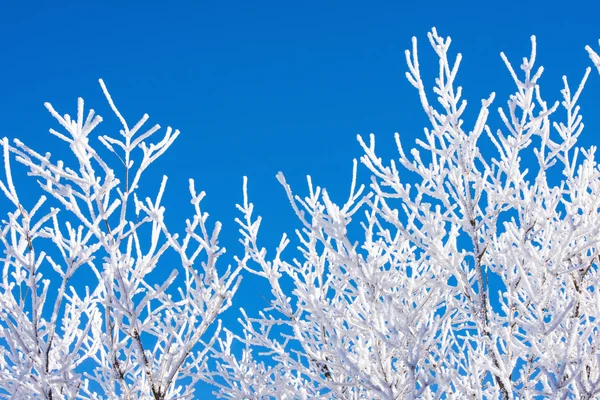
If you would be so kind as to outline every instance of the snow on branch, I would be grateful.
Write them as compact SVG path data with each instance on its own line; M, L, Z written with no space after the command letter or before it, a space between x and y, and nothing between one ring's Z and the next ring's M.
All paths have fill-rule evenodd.
M431 93L422 77L416 38L406 52L407 76L430 123L409 153L395 134L400 159L387 163L378 156L373 135L367 140L357 137L364 153L360 160L372 179L368 193L357 189L355 168L350 199L342 207L335 204L324 188L314 187L309 177L307 197L295 195L282 174L278 175L301 227L296 233L298 250L294 256L285 247L292 241L285 236L272 256L258 242L259 217L251 221L252 207L245 199L241 224L250 272L266 279L272 290L268 305L258 313L242 309L243 334L227 331L214 350L218 363L212 378L220 398L344 398L410 399L415 398L597 398L600 394L600 339L597 323L600 314L598 284L600 221L600 170L595 160L595 147L586 150L576 146L583 129L581 109L577 103L590 73L589 67L574 89L565 76L561 102L548 104L539 92L543 68L536 65L536 38L531 37L532 51L516 69L505 54L500 54L517 89L497 111L501 125L492 130L489 120L496 94L482 100L471 125L463 118L467 105L458 82L461 57L450 54L451 38L443 38L435 29L427 36L440 66ZM587 48L596 66L600 68L598 54ZM555 116L559 107L566 111L566 121ZM411 185L404 176L417 177ZM236 341L244 350L233 351Z
M60 114L47 102L45 106L63 129L49 132L68 144L74 162L52 161L50 153L40 153L18 140L3 140L5 180L0 181L0 187L15 209L7 215L0 228L4 267L0 287L0 394L16 399L43 398L135 399L140 398L167 399L194 398L195 384L206 375L207 354L221 330L216 317L228 308L240 282L241 264L232 269L219 267L218 259L226 250L218 246L219 222L211 229L201 206L202 194L197 196L192 182L190 186L192 218L186 221L185 235L180 239L164 221L165 208L161 203L168 179L164 177L155 198L138 199L140 177L171 145L180 132L168 128L160 140L150 142L160 132L158 124L145 130L146 114L131 130L115 105L104 84L99 81L110 106L123 125L120 136L99 136L100 143L112 153L106 162L91 136L102 120L92 109L85 115L83 99L79 99L76 119ZM46 193L30 210L21 204L16 181L11 172L11 158L24 165ZM172 273L158 284L149 284L160 268L172 268Z
M516 68L507 55L500 55L516 88L504 104L494 108L495 92L476 105L473 121L465 116L467 105L459 85L461 56L451 53L451 40L432 30L427 38L439 65L432 89L422 76L417 38L406 52L407 76L429 123L410 151L396 133L398 160L382 160L374 136L357 138L364 154L353 165L349 196L339 204L308 176L305 196L290 186L281 172L277 177L299 222L294 236L283 235L273 252L262 247L259 236L262 219L254 213L245 177L238 224L243 255L233 257L234 265L222 267L225 250L218 242L222 224L210 222L194 180L189 180L190 213L179 232L165 221L167 177L141 195L142 177L178 137L180 131L147 125L148 115L129 125L101 80L100 85L122 128L116 135L91 135L103 120L79 100L75 119L45 104L61 128L49 130L71 150L67 161L58 160L17 140L2 139L4 166L0 188L10 207L0 225L2 274L0 282L0 397L23 399L195 399L198 381L211 383L219 399L257 399L574 398L590 399L600 397L600 294L598 290L600 254L600 169L596 161L596 147L577 147L584 125L579 100L592 69L587 67L573 87L564 76L561 102L547 103L540 90L543 68L537 65L536 37L531 37L531 52ZM262 309L241 308L239 325L223 326L217 317L230 308L244 273L263 279L270 291ZM38 199L23 195L22 179L11 166L20 162L45 194ZM600 72L600 56L587 46L592 61ZM367 186L360 184L363 172L369 178Z

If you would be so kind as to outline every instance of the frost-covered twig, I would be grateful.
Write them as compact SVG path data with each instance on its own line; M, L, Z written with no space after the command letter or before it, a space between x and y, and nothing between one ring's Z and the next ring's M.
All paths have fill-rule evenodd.
M197 194L191 181L190 188L193 217L186 222L185 235L180 239L164 221L165 208L160 204L168 181L164 176L155 198L139 199L137 195L141 176L171 145L180 132L168 128L162 139L149 143L160 127L144 128L148 114L131 128L116 107L104 84L99 81L110 105L123 126L119 136L102 135L99 142L117 157L105 162L99 147L92 145L91 134L103 120L91 110L84 118L84 101L79 99L76 119L60 114L47 102L46 107L63 128L49 131L69 145L74 162L52 161L49 153L39 153L18 140L12 145L3 140L6 179L0 187L15 209L3 223L0 239L4 248L4 269L0 297L2 308L0 315L0 391L15 398L150 398L155 399L194 398L195 383L205 376L207 353L220 331L216 317L227 308L240 282L239 273L243 266L221 270L216 263L225 250L218 245L219 222L211 233L199 204L205 193ZM21 204L10 167L11 154L28 169L55 205L44 215L45 196L30 209ZM87 281L91 289L73 283L72 277ZM162 273L161 285L149 283ZM171 274L157 271L169 267ZM113 161L118 161L116 170L111 167Z
M595 147L586 150L575 147L583 126L578 100L590 72L589 67L574 92L564 77L563 102L547 105L539 89L543 69L536 67L536 40L532 36L532 52L517 72L505 55L501 55L517 88L505 107L498 109L502 128L494 131L487 124L495 94L481 101L476 120L470 125L463 120L467 104L457 83L461 54L452 62L449 51L451 41L432 30L428 39L440 63L432 97L421 75L416 38L406 55L409 81L415 88L430 126L407 155L396 133L399 162L384 163L377 155L373 134L368 141L358 138L365 153L361 160L371 174L371 194L354 193L356 178L349 201L342 206L336 205L324 190L309 183L309 195L305 198L293 195L282 174L278 176L299 219L297 259L282 251L291 241L285 237L271 258L258 244L258 219L252 219L252 206L246 201L243 207L246 254L255 264L249 271L267 279L273 293L269 305L256 316L243 312L243 335L227 334L226 340L220 340L215 355L220 362L213 378L221 398L376 398L380 399L451 398L596 398L600 392L599 339L596 322L600 316L598 278L600 219L600 171L595 160ZM235 340L244 344L241 356L232 350ZM554 115L561 106L567 119L560 123ZM598 66L598 55L588 48L593 61Z

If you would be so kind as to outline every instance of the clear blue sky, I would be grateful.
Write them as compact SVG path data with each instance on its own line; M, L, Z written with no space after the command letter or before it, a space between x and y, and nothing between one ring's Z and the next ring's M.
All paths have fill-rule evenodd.
M263 244L274 244L284 230L290 233L297 224L274 174L281 169L297 192L305 193L304 176L308 174L341 202L347 195L352 159L362 154L354 136L375 133L384 156L393 157L393 133L399 130L406 146L412 144L426 122L414 91L404 77L404 52L414 35L420 39L423 68L433 71L438 63L431 51L426 51L426 32L435 25L441 34L453 37L453 48L465 56L459 78L467 99L475 106L492 91L498 92L496 106L504 104L512 82L498 54L503 50L517 66L530 49L529 35L538 35L538 59L546 68L542 89L549 100L559 100L560 78L565 73L575 82L591 64L583 47L587 44L596 46L600 33L598 1L584 1L532 1L472 2L446 1L400 2L317 1L295 2L273 1L124 2L108 1L3 2L0 8L0 136L17 137L39 150L53 152L58 158L67 149L49 136L48 127L58 127L42 105L49 100L60 113L74 113L79 95L106 119L102 132L118 126L101 94L97 79L103 77L123 115L133 124L146 111L154 122L179 128L183 134L151 171L148 191L165 172L170 178L165 199L170 222L182 224L188 210L187 178L196 178L196 187L208 192L204 208L225 225L221 241L236 251L235 203L241 199L242 175L248 175L251 199L264 217ZM593 73L581 101L587 126L581 145L598 144L600 77ZM237 306L243 300L251 312L253 303L262 305L249 276L240 289ZM225 318L232 323L238 314L233 309Z

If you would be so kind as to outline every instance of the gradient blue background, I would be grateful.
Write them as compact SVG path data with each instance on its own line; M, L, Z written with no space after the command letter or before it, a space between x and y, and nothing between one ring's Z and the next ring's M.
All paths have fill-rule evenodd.
M149 172L143 183L152 194L164 172L170 177L165 201L169 221L183 228L183 218L190 217L186 179L196 178L196 187L209 193L203 208L225 225L221 240L233 253L238 253L235 203L240 201L242 176L249 176L251 199L264 219L261 241L266 246L276 245L282 232L291 233L298 225L275 175L281 169L298 194L306 193L305 176L310 173L315 183L326 186L335 200L342 202L347 198L352 158L360 158L361 150L354 137L375 132L382 157L395 157L393 133L399 131L408 148L427 122L415 91L405 79L404 53L414 35L421 41L421 63L427 77L433 78L438 63L428 46L426 34L434 25L441 34L453 37L453 49L464 54L459 80L466 98L477 108L480 99L497 91L496 107L503 104L514 86L498 54L504 50L517 67L522 57L529 54L531 34L538 36L538 61L546 67L542 89L547 101L560 100L561 76L565 73L575 85L590 64L584 45L598 46L600 5L598 1L422 2L253 2L232 1L166 2L26 1L0 4L0 136L17 137L40 151L49 151L60 158L68 148L47 133L48 127L58 127L42 105L49 100L59 112L74 115L79 95L106 120L98 132L110 132L119 126L103 98L97 79L102 77L131 127L145 111L151 115L151 122L180 129L183 134ZM586 128L580 144L584 146L599 143L600 121L600 78L595 70L581 99ZM234 324L241 304L251 313L264 303L257 294L269 292L254 277L246 276L233 307L224 317L227 324ZM475 108L466 114L467 124L474 122ZM210 389L201 388L198 395L210 399Z

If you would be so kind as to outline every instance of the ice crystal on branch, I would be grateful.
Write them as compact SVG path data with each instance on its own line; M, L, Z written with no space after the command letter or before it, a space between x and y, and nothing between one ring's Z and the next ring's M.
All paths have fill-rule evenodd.
M294 237L283 236L273 253L261 247L259 237L261 218L256 216L244 181L239 223L244 256L233 258L235 266L221 267L224 250L217 241L222 225L210 226L202 204L204 196L190 180L191 214L180 237L165 221L166 176L155 188L156 196L141 198L142 176L176 139L179 131L146 126L148 115L130 128L101 82L107 100L122 125L119 135L91 137L102 119L80 101L75 119L47 107L62 128L49 131L70 146L71 161L57 161L17 140L2 140L5 173L0 188L11 207L0 225L3 267L0 285L0 395L9 398L165 399L198 398L194 390L200 379L214 384L216 396L232 399L284 399L539 398L596 398L600 395L599 298L600 170L595 160L595 148L576 147L584 126L578 101L592 69L588 68L577 85L571 86L565 77L561 102L547 104L539 90L543 69L536 66L536 41L532 37L532 53L516 68L500 54L517 89L498 110L500 127L491 127L495 93L481 101L472 127L463 120L467 105L458 82L461 56L451 56L450 41L433 30L427 38L440 64L432 93L421 75L416 38L406 56L409 80L427 117L429 125L410 151L395 137L399 160L387 162L379 158L374 136L357 139L364 152L360 161L371 178L369 188L359 184L356 160L347 201L338 205L308 177L308 195L296 195L281 173L277 176L300 223ZM216 317L230 307L243 273L253 274L266 281L271 291L263 310L242 309L241 327L222 327ZM46 194L30 205L20 193L21 180L10 170L15 161L24 165ZM165 263L173 272L157 284L151 282ZM600 57L588 46L587 51L600 73ZM297 257L291 255L290 243L297 245ZM406 174L417 178L409 185Z
M440 63L432 97L422 79L416 41L406 53L408 81L413 85L430 124L408 155L396 133L399 162L385 163L377 154L374 135L367 141L357 138L364 151L361 161L371 175L370 193L355 189L356 168L349 201L340 207L331 201L325 189L314 188L309 178L309 196L295 196L281 174L279 178L303 227L296 233L302 259L288 259L282 249L291 241L285 237L273 256L258 247L258 231L251 221L251 205L240 208L245 213L246 251L254 263L247 270L267 279L273 291L270 306L258 314L244 311L243 336L230 333L219 341L215 357L220 360L214 379L222 398L339 398L343 399L478 398L516 398L553 397L594 398L600 396L599 334L600 298L597 290L600 223L600 171L594 157L595 150L575 147L584 126L577 102L591 69L587 68L579 85L572 89L565 77L561 103L549 104L542 98L539 83L543 69L536 66L536 41L532 36L532 53L516 70L505 55L501 55L517 88L498 111L502 127L492 130L487 121L496 95L483 100L474 124L468 127L463 118L467 104L457 83L461 56L450 56L450 39L441 37L434 29L427 37ZM235 339L245 346L240 359L231 348ZM536 164L529 171L522 158L530 153ZM405 184L404 173L417 175L416 185ZM493 154L481 152L482 140L489 140ZM556 120L555 113L560 107L566 111L566 121ZM562 174L559 185L550 184L548 176ZM357 243L351 240L348 231L356 241L356 222L363 228ZM593 62L600 68L598 55L588 47ZM283 280L291 281L292 291L283 290Z
M205 376L207 353L220 331L220 323L208 334L218 315L228 308L240 282L240 272L245 258L234 269L216 267L224 249L218 246L219 222L211 231L200 205L205 193L197 193L192 180L190 186L192 218L187 220L183 237L174 234L164 221L165 208L161 203L168 179L164 177L154 198L139 199L137 193L141 176L171 145L179 133L168 127L162 139L152 140L161 128L157 125L146 129L147 115L131 128L116 108L104 84L99 81L108 101L123 126L119 136L99 136L101 144L116 156L105 162L90 135L102 120L92 109L84 118L84 101L79 99L76 119L61 115L47 102L46 107L63 128L49 131L68 144L75 161L72 165L50 159L50 154L42 155L16 139L12 145L5 138L3 143L6 178L0 187L15 208L3 223L0 237L4 250L3 280L0 287L2 351L0 355L0 393L11 398L93 398L138 399L194 398L194 384ZM32 209L24 209L11 173L11 155L28 168L29 172L58 207L43 212L47 197L42 197ZM172 268L174 259L178 265L161 285L150 285L147 280L161 264L169 251L173 252L168 261ZM88 289L70 280L79 269L86 269ZM52 271L59 275L55 283L45 277ZM58 286L56 297L49 292Z

